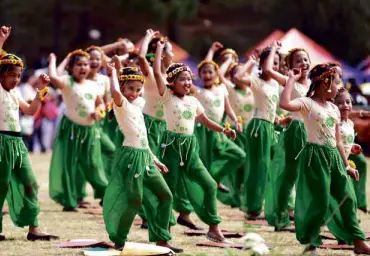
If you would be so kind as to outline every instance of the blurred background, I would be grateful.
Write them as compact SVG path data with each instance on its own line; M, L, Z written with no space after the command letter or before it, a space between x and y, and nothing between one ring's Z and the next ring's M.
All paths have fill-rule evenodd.
M370 28L370 0L217 0L48 0L0 0L0 24L13 27L12 34L4 47L6 51L16 53L24 59L27 69L37 70L47 67L47 59L50 52L55 52L60 62L67 53L76 48L85 48L90 45L103 45L115 42L119 38L129 38L139 47L140 41L148 28L158 30L167 36L174 45L175 61L185 62L194 69L200 60L204 58L212 42L217 41L237 51L242 62L256 48L262 48L269 45L275 40L282 40L284 52L295 47L303 47L309 52L313 63L336 61L341 63L344 71L344 80L354 99L355 104L367 108L370 97ZM24 83L30 82L26 76Z

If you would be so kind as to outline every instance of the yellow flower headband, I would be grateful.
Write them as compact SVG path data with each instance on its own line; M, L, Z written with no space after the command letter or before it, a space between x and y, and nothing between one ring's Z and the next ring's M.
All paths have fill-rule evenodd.
M197 67L198 69L198 73L199 73L202 67L207 64L210 64L214 66L217 72L219 69L219 65L213 61L211 60L204 60L200 62Z
M86 48L85 52L87 53L93 50L96 50L100 52L103 57L103 59L105 55L102 49L100 48L102 47L91 45L93 46L88 46L90 47Z
M170 78L170 79L174 77L179 73L185 71L187 71L191 73L192 75L191 69L185 65L181 66L173 70L166 75Z
M224 49L222 52L221 50L220 56L226 55L227 54L231 54L237 58L238 58L238 54L232 49L231 48L228 48Z
M84 56L89 59L90 59L90 55L85 51L81 50L83 49L77 49L79 50L75 50L69 53L70 57L71 57L75 55L80 55Z
M120 82L125 81L139 81L143 83L144 83L145 79L145 77L141 74L131 74L127 75L120 75L118 78L118 79ZM133 72L137 72L139 71L137 67L128 67L130 68L125 68L121 71L128 70Z
M18 65L22 67L23 69L24 65L23 62L20 58L15 55L11 54L7 54L3 56L2 57L0 60L0 65L4 65L8 64L13 65Z

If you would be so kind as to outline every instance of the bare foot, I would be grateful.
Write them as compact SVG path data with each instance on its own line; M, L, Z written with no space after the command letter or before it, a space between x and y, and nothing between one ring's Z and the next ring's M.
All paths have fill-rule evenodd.
M292 209L288 209L289 217L290 220L294 220L294 210Z
M367 243L366 241L362 240L356 240L354 241L354 245L355 249L354 250L355 254L361 254L370 255L370 247Z
M168 241L158 241L157 244L157 246L160 246L168 248L172 250L173 252L178 253L184 252L183 251L183 249L174 247L169 244Z
M207 238L212 241L218 242L222 242L225 241L225 238L220 230L218 225L211 225L210 227L209 225L209 230L207 234Z
M55 235L43 232L37 227L29 226L29 231L27 237L28 240L33 241L40 240L44 240L48 241L50 240L59 239L59 237Z
M218 183L217 186L218 190L223 191L221 192L229 193L230 191L230 189L221 183Z
M189 223L193 225L196 225L194 221L190 218L190 214L182 213L180 213L179 216L181 218Z

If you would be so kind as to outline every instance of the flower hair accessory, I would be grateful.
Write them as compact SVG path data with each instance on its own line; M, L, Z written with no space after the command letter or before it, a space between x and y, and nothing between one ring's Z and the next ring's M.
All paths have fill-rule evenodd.
M220 56L226 55L227 54L231 54L235 57L238 58L238 55L235 50L234 50L230 48L225 48L227 49L222 50L219 55Z
M214 66L217 72L219 69L219 65L213 61L211 60L204 60L200 62L197 67L198 71L198 73L199 73L202 67L207 64L210 64Z
M329 78L334 75L338 71L334 68L336 67L330 67L329 69L324 72L320 75L316 77L314 77L310 80L313 82L320 81L324 81L325 84L327 84L331 81L330 80Z
M186 71L190 72L192 75L191 69L185 65L184 65L182 66L181 66L173 70L167 74L168 77L172 79L174 77L181 72Z
M119 81L139 81L143 83L144 83L145 79L143 75L131 74L133 75L120 75L118 78Z
M85 51L82 50L82 49L79 49L75 50L69 53L70 58L71 57L75 55L80 55L84 56L89 59L90 59L90 55Z
M18 65L22 67L23 69L24 65L22 59L17 56L13 54L4 54L0 59L0 65L7 65L5 64L12 65Z

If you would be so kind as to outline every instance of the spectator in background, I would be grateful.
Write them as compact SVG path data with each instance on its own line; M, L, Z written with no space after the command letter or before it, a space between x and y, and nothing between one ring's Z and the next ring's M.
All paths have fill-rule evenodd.
M347 85L347 89L348 89L350 94L352 97L354 102L352 103L355 105L361 105L366 106L368 105L368 101L364 95L362 94L361 90L358 85L355 78L350 78L348 81L349 85Z
M34 85L37 79L35 75L33 70L25 70L23 74L21 80L21 84L17 88L23 98L26 102L30 104L36 96L36 91ZM32 116L21 114L20 121L21 131L24 142L29 151L29 152L33 152L33 145L34 121L34 117Z

